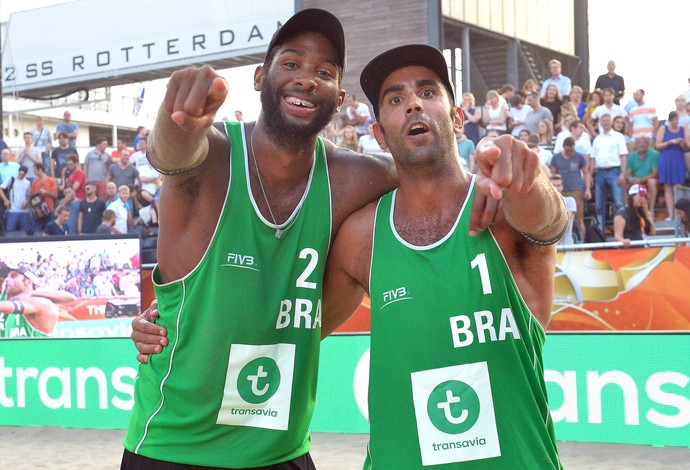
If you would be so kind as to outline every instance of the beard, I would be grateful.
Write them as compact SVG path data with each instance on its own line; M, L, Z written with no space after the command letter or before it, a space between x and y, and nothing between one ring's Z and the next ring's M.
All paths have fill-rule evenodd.
M430 132L435 133L437 137L430 143L422 147L415 147L411 148L405 145L403 135L397 136L387 134L381 123L379 124L383 132L391 154L395 156L396 163L400 165L404 168L420 168L426 170L431 170L434 166L434 164L443 162L445 155L453 152L453 146L455 146L455 135L452 127L443 125L441 122L435 123L429 119L418 115L414 115L408 117L401 129L406 128L409 123L415 120L424 120L429 126Z
M317 113L308 123L292 123L282 113L280 109L280 101L284 93L288 93L293 90L277 90L267 78L260 92L263 118L269 131L279 139L299 143L311 140L330 122L339 104L339 96L336 92L330 101L320 101L313 92L308 98L317 105ZM294 90L298 94L304 94L303 90Z

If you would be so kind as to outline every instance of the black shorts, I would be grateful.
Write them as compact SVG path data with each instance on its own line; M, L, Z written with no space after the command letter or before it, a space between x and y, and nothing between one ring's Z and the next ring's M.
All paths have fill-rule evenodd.
M125 449L123 455L121 466L121 470L221 470L228 470L220 467L212 467L182 464L163 461L149 458L136 454L134 454ZM317 470L311 458L309 453L290 461L274 465L262 467L252 467L252 469L235 469L238 470Z

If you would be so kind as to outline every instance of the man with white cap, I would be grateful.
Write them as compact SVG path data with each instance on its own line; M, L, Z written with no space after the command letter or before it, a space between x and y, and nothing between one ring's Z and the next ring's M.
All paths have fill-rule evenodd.
M656 235L656 229L653 215L651 213L648 201L648 192L646 186L639 184L633 184L628 191L628 202L627 207L622 208L615 214L613 222L614 234L614 238L618 241L623 242L626 247L630 246L630 242L633 240L637 241L645 239L647 235Z

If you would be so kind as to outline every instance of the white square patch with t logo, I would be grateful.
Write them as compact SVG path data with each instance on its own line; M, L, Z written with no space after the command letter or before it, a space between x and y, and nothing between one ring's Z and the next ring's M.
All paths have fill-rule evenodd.
M223 398L216 423L221 424L253 427L278 430L287 430L289 420L296 346L292 344L254 345L232 344L230 351Z
M501 455L487 363L479 362L411 373L412 391L422 463L427 466L484 459Z

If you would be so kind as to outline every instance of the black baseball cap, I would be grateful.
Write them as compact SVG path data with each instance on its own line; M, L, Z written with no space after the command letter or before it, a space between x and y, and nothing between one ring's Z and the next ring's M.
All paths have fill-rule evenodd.
M0 268L0 277L6 278L11 271L15 271L20 273L24 275L28 279L32 281L34 285L38 284L39 279L37 275L27 267L23 266L13 267L3 264Z
M370 61L363 69L360 78L360 84L365 94L373 106L375 115L379 115L379 92L386 78L394 71L404 67L418 65L430 69L438 75L454 103L455 99L453 89L449 77L447 64L441 51L434 47L422 44L411 44L391 49L379 55Z
M296 35L306 32L317 32L325 36L334 46L338 55L337 65L344 69L346 52L344 32L341 24L337 17L325 10L314 8L308 8L300 11L296 13L274 33L266 52L267 58L271 51Z

